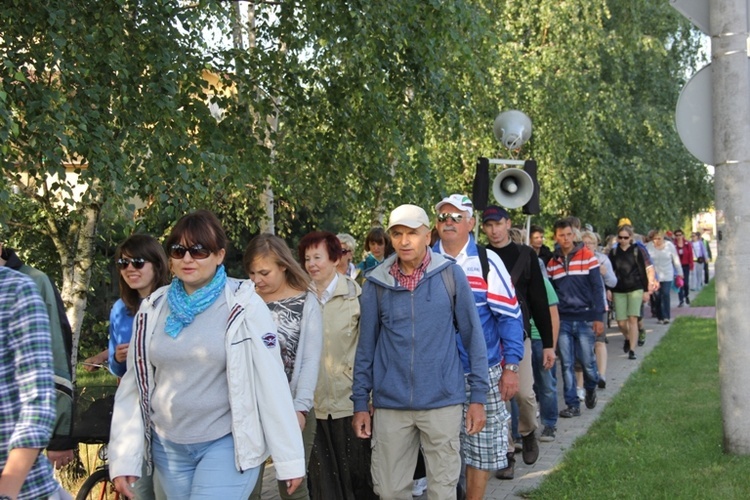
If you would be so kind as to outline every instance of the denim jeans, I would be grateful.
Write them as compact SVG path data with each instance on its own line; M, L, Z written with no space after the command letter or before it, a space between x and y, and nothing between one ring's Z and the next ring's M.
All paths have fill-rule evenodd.
M562 367L562 371L564 386L564 399L567 406L578 408L580 404L577 394L574 367L577 358L583 368L584 382L584 388L588 391L596 388L599 377L594 351L595 335L593 331L592 322L584 321L575 321L561 320L558 342Z
M199 499L214 500L218 498L229 499L247 499L252 491L258 476L259 466L239 473L236 467L233 438L231 434L212 441L193 444L177 444L158 436L153 433L153 458L157 477L166 495L169 500L190 500Z
M544 369L543 364L543 344L541 340L532 339L532 361L534 380L534 391L538 398L539 403L540 419L543 425L551 427L556 427L558 416L557 383L556 374L556 364L549 370Z
M689 298L690 284L690 275L691 273L689 265L682 265L683 272L684 284L680 289L678 294L680 302L682 302Z
M664 281L660 283L660 287L655 296L656 304L656 315L658 320L671 319L671 301L670 292L671 294L672 281Z

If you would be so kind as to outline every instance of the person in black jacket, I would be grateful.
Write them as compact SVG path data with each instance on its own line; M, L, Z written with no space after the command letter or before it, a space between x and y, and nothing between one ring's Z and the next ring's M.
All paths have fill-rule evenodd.
M553 369L555 362L554 342L548 301L542 272L537 255L531 247L514 243L510 240L509 231L511 225L510 216L505 209L492 205L484 209L482 228L491 243L486 247L498 255L505 265L511 277L524 317L524 356L519 366L519 392L515 397L519 407L518 428L523 444L523 458L525 463L532 464L536 462L539 452L535 432L537 425L536 417L537 405L533 387L534 383L540 384L544 382L534 380L532 368L532 350L530 320L533 319L540 333L543 347L542 362L544 369ZM544 433L553 437L557 420L557 410L556 405L554 409L542 408L542 420L545 426ZM545 413L552 417L545 418Z

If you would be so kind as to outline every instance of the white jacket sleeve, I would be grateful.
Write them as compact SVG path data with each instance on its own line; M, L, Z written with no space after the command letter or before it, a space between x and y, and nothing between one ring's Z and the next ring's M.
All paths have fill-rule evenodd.
M140 409L140 404L131 357L133 352L132 347L128 353L128 365L132 368L127 370L117 389L111 427L108 451L110 478L121 476L133 476L140 477L144 452L144 425Z
M322 321L322 313L319 303L312 293L308 292L304 305L301 324L300 337L305 339L299 343L303 348L301 352L297 352L296 364L300 364L300 369L295 383L294 398L294 407L296 411L310 411L313 405L313 399L318 377L322 347L323 326Z

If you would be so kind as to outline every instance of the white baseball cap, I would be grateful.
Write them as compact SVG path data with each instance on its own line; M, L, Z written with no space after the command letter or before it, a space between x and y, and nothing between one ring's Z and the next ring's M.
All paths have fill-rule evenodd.
M391 212L389 218L389 223L386 229L390 229L394 226L401 225L414 229L423 225L429 228L430 222L426 212L419 206L409 204L405 204L398 207Z
M459 210L468 212L468 216L471 217L473 216L473 204L470 198L464 195L458 194L453 194L441 200L435 207L435 211L438 212L443 205L449 204L459 209Z

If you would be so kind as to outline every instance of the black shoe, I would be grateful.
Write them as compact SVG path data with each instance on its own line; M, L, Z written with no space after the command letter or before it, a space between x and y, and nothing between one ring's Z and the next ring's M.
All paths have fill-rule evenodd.
M597 385L599 389L605 389L606 387L606 381L604 378L600 377Z
M522 437L523 446L522 453L524 463L528 465L534 464L537 460L539 455L539 448L537 440L534 431L533 431L527 435Z
M682 308L684 305L684 301L682 300L681 299L678 305L678 308Z
M685 297L685 301L687 305L690 305L690 301L689 297Z
M630 349L630 343L628 339L625 339L624 341L623 350L626 354Z
M567 408L561 411L560 410L559 416L563 418L567 418L578 417L581 415L579 407L575 407L569 406Z
M556 435L556 428L552 426L545 426L543 430L539 439L542 442L554 442Z
M636 360L637 359L636 355L634 351L630 350L629 352L628 359L632 360Z
M585 404L588 409L592 409L596 407L597 401L596 389L591 389L586 391L585 402Z
M508 453L507 456L508 465L506 468L495 471L495 478L503 480L512 480L514 477L514 469L515 461L513 453Z

